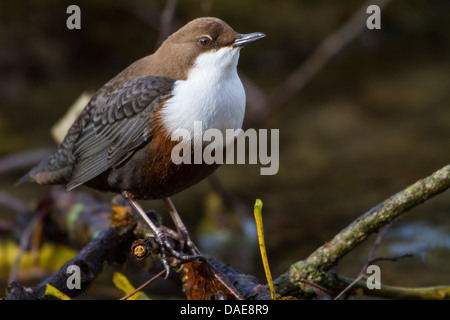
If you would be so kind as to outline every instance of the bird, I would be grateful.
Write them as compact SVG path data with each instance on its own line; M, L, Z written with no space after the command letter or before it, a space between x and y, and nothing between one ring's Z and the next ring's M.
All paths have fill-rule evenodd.
M220 164L191 163L175 164L171 158L171 151L178 142L171 139L171 133L181 128L193 133L194 121L201 121L203 129L238 129L242 127L245 110L245 91L237 71L240 50L245 46L266 37L264 33L258 32L243 34L236 32L222 19L211 17L202 17L191 21L169 36L154 53L137 60L109 81L95 93L69 129L64 139L54 152L27 173L16 183L32 182L43 185L65 185L68 191L82 185L105 192L120 193L149 226L158 245L181 260L188 260L199 256L199 252L193 243L170 197L201 181L215 171ZM182 241L189 250L189 255L174 250L163 232L147 216L138 203L136 199L162 199L167 206ZM169 263L163 260L167 273Z

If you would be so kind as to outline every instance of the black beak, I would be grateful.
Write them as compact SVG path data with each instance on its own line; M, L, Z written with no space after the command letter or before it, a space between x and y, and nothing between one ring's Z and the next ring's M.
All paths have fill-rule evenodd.
M252 43L265 37L266 36L264 33L256 32L254 33L244 34L240 34L236 39L233 44L236 47L242 47L248 44Z

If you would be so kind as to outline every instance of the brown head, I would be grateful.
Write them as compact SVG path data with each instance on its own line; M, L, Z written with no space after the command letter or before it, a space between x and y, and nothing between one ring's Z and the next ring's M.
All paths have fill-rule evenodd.
M169 65L173 67L163 70L159 70L159 74L178 80L185 80L188 72L197 58L200 54L220 49L226 47L236 47L237 49L247 44L263 38L265 35L261 33L255 33L244 35L240 34L232 29L228 24L218 18L208 17L198 18L190 22L167 38L153 56L153 63L155 58L158 62L159 67Z
M137 61L124 70L108 83L106 90L110 90L134 78L155 75L168 77L177 80L187 80L187 74L198 56L202 53L207 52L225 47L236 47L237 49L247 44L265 37L263 33L240 34L235 31L225 22L217 18L207 17L195 19L187 24L167 38L156 52Z

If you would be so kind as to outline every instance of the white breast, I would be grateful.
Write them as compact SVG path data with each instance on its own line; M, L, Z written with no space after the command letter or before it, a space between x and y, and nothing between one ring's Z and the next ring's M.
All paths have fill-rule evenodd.
M219 129L225 138L225 129L238 129L242 126L245 110L245 92L237 71L237 67L239 56L239 48L226 47L216 51L202 54L197 59L186 80L182 81L176 81L174 85L173 97L168 100L162 111L164 125L170 134L178 129L184 129L189 131L194 138L194 121L202 121L203 131L213 128Z

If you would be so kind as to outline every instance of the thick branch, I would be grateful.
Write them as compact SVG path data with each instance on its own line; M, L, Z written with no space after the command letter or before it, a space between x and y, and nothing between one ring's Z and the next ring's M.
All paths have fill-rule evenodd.
M376 206L353 222L353 223L343 230L330 241L318 249L305 260L297 262L290 267L289 271L274 281L278 292L285 295L287 294L296 295L301 294L305 288L300 281L306 279L322 285L326 287L330 280L330 274L326 273L341 259L349 252L375 232L405 212L444 191L450 187L450 165L447 165L426 178L420 180Z
M417 182L378 205L360 217L336 236L328 243L318 249L305 260L293 264L288 271L275 281L277 293L283 296L292 295L299 297L311 295L311 289L303 284L305 280L320 285L326 289L339 290L346 287L350 281L333 273L330 269L350 251L372 234L405 212L444 191L450 187L450 164L430 176ZM47 283L51 284L69 296L74 297L87 288L103 269L105 263L119 260L127 254L131 243L135 239L137 234L145 234L145 230L141 230L142 224L129 223L123 226L108 228L88 244L75 258L68 262L57 272L42 283L34 287L26 288L14 282L9 285L7 299L46 299L44 292ZM243 274L213 258L209 258L210 263L226 275L246 299L259 299L268 297L268 290L252 276ZM381 296L388 298L445 298L449 296L449 288L444 286L424 288L405 288L385 286L379 291L367 291L364 283L359 281L354 288L362 288L366 294ZM82 286L80 290L68 290L66 285L67 277L67 266L73 264L79 265L82 273ZM68 209L75 202L62 200L65 192L58 192L57 203ZM87 217L92 217L92 213L78 214L78 218ZM88 211L97 206L87 205L84 209ZM100 219L107 219L103 214ZM74 223L68 224L63 225L79 225ZM73 208L67 211L73 212Z
M112 209L111 204L92 195L81 192L66 192L58 188L50 188L46 208L50 210L47 222L51 233L45 236L50 237L60 233L65 234L70 239L70 243L76 247L84 247L75 258L66 263L54 274L38 285L31 287L25 287L16 282L11 282L8 288L6 299L12 300L21 299L53 299L53 297L44 295L46 285L50 284L74 299L91 284L103 270L105 263L120 262L129 254L131 245L135 239L145 237L149 230L145 224L118 213L112 218L113 211L119 211L118 206L132 210L121 196L113 199L113 205L116 209ZM259 282L254 276L241 273L230 266L212 257L208 257L209 263L216 268L217 272L222 272L228 279L240 292L245 299L267 299L270 295L264 285ZM69 290L66 283L69 276L67 269L69 265L76 265L80 267L82 281L80 290ZM120 224L120 227L109 227L112 221L116 224ZM156 213L149 210L148 214L153 219Z
M50 284L73 299L85 290L91 283L104 269L104 264L118 261L122 262L128 254L130 245L132 241L132 237L135 224L130 224L122 227L112 227L105 230L101 233L93 240L73 259L64 264L58 271L43 282L36 286L28 288L22 286L16 282L13 282L8 286L6 300L23 300L52 299L52 297L46 296L44 294L47 284ZM80 268L81 276L81 289L68 289L66 282L71 273L67 273L67 268L71 265L75 265Z

